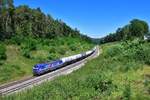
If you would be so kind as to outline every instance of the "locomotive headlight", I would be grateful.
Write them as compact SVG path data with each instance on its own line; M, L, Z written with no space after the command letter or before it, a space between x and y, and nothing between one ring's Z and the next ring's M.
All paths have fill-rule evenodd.
M40 69L39 67L39 71L42 71L41 67Z

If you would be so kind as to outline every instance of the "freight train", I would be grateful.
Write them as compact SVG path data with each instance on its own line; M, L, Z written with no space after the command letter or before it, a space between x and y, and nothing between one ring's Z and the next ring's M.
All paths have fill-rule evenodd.
M83 59L91 55L96 51L96 47L93 48L93 49L86 52L71 56L62 58L54 61L45 63L37 64L33 67L33 75L36 76L37 76L50 72L63 67L70 64L74 63Z

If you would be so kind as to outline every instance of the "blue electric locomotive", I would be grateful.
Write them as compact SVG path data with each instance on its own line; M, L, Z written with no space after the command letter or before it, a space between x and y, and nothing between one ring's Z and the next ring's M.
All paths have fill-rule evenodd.
M62 60L55 60L57 61L53 61L49 63L36 64L33 68L33 74L36 75L40 75L45 73L56 69L62 66L63 64Z

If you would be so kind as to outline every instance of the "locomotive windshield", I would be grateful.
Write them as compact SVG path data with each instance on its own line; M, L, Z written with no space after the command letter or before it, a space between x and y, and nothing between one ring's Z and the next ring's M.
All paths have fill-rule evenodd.
M33 67L35 68L43 68L47 65L49 64L47 63L43 64L38 64Z

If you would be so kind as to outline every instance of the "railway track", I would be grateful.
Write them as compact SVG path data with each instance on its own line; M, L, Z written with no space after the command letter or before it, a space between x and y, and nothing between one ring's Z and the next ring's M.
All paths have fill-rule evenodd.
M67 66L54 71L43 75L41 76L36 77L32 76L27 78L26 79L17 81L10 83L0 86L0 95L2 96L11 94L17 92L30 88L31 88L42 83L46 81L52 80L57 77L61 75L65 75L70 73L80 68L86 63L88 59L91 59L97 57L99 54L99 48L97 47L95 52L90 56L82 60L72 64L68 65Z

